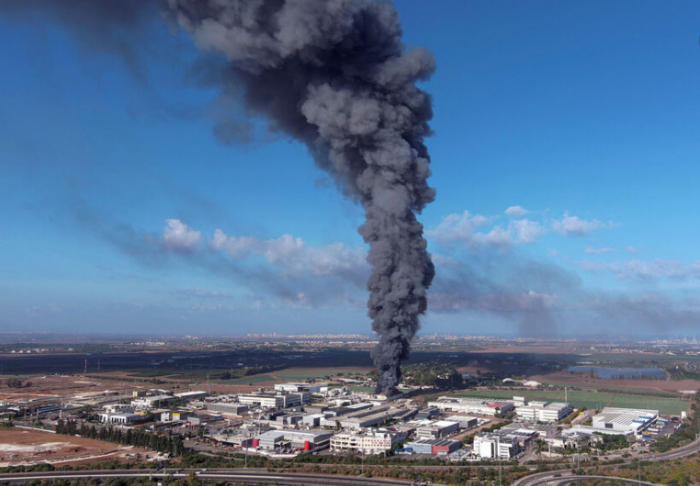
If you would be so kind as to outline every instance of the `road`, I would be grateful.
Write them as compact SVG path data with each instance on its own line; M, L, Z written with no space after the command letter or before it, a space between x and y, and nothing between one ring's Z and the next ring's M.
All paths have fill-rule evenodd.
M556 486L565 486L576 482L599 479L611 480L643 486L663 486L658 484L626 478L610 476L587 475L583 476L572 476L553 477L552 473L541 473L544 474L548 474L549 476L544 475L544 476L539 475L538 479L528 482L528 486L543 486L547 485Z
M700 439L699 439L684 446L662 453L651 454L649 458L643 458L643 460L651 461L655 462L678 459L700 452Z
M269 473L264 470L250 470L246 471L217 469L213 470L194 470L201 479L234 483L276 484L283 485L336 486L407 486L413 484L410 482L390 479L303 474L277 473ZM149 470L112 470L108 471L60 471L33 473L0 474L0 482L20 483L34 480L96 478L126 477L139 478L160 478L166 475L175 478L186 478L190 471L186 470L172 474L156 473Z
M546 484L552 484L563 485L591 478L598 478L598 476L572 476L569 468L565 470L553 471L532 474L521 478L514 482L512 486L542 486ZM688 456L700 452L700 439L676 449L667 452L654 454L647 456L639 456L639 460L654 462L673 460ZM624 478L600 477L619 480L624 482L647 485L651 485L655 483L640 482L635 480ZM631 463L630 459L624 463Z

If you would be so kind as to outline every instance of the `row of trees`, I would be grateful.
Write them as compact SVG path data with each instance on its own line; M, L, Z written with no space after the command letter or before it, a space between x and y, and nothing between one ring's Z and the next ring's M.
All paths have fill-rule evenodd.
M15 378L11 378L6 380L7 387L14 388L32 387L32 382L28 381L26 383L22 382L22 380Z
M111 427L102 427L98 428L84 424L78 427L75 421L65 421L59 419L56 426L56 433L66 435L79 435L83 437L111 442L126 445L130 445L138 447L147 448L164 453L170 453L176 456L180 456L184 454L185 450L184 444L180 436L173 436L157 434L149 432L143 429L127 429L125 433L122 429Z
M424 386L447 387L458 388L463 386L463 382L462 375L452 365L443 363L423 363L405 366L402 370L403 378L402 382L407 385L414 386Z

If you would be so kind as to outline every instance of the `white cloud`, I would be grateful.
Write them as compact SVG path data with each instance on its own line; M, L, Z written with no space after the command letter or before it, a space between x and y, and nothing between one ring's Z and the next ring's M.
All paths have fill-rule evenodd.
M593 254L597 255L604 254L616 251L609 247L598 248L594 248L589 246L590 247L586 247L585 252L587 254Z
M506 216L514 217L522 217L528 214L530 212L524 208L520 206L517 205L515 206L508 207L505 211Z
M471 241L477 245L494 246L506 246L513 243L513 239L511 231L500 226L497 226L487 233L481 232L474 234Z
M465 242L471 239L477 229L489 223L490 219L480 215L473 215L468 211L464 211L463 215L455 214L451 214L444 218L442 222L434 229L427 231L428 235L442 242Z
M525 243L532 243L546 232L543 226L538 222L527 219L513 220L509 223L509 227L515 232L518 242Z
M566 212L561 220L555 220L552 224L552 228L556 231L566 236L584 236L589 234L596 230L612 226L615 224L611 223L606 223L596 220L585 220L575 216L570 216L568 212Z
M632 253L637 253L637 249L633 246L627 246L626 249L627 252Z
M197 298L230 298L233 296L226 292L213 290L209 290L203 289L199 287L193 287L195 288L180 289L175 292L180 295Z
M164 245L171 250L179 252L192 252L201 240L201 232L192 230L189 226L176 219L168 219L164 230L163 237Z
M583 270L594 272L608 272L620 278L639 281L652 281L664 278L679 280L700 279L700 261L691 263L686 263L675 260L670 260L658 259L650 261L642 261L634 259L624 262L602 263L586 261L578 262L577 266Z
M479 215L472 215L469 211L465 211L462 215L456 214L449 215L434 229L427 231L427 235L434 238L440 242L459 242L469 246L506 246L517 243L531 243L547 232L541 223L527 219L518 219L509 221L508 226L498 225L487 231L476 231L481 227L492 223L494 219Z
M362 247L349 248L341 243L335 243L322 247L315 247L309 246L300 238L295 238L291 235L286 234L277 239L265 240L260 240L255 237L245 237L227 236L222 230L217 229L212 240L212 247L217 250L223 250L232 258L241 259L253 256L263 256L270 264L281 267L291 274L309 273L316 275L349 274L366 271L366 252Z

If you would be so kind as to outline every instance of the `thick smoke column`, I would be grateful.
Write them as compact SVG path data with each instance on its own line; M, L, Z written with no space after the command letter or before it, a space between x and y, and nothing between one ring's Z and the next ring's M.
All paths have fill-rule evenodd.
M373 329L381 338L372 355L380 374L378 390L389 391L400 382L400 362L408 358L411 340L419 328L419 316L427 310L426 292L435 274L417 214L434 199L435 192L426 182L430 175L429 157L422 139L431 133L427 122L432 118L431 98L415 86L415 80L427 79L434 70L434 57L425 49L406 50L401 41L402 31L397 13L391 3L369 0L167 0L167 14L189 33L199 48L225 54L229 62L221 82L225 91L235 92L243 88L243 102L248 113L267 117L273 130L280 130L305 143L321 167L332 174L344 193L363 205L367 221L358 230L369 246L368 260L373 270L367 286L370 293L368 304Z

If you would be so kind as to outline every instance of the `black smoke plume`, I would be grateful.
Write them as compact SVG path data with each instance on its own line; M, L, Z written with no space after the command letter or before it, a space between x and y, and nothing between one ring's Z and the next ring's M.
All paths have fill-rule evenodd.
M432 117L431 98L414 84L429 77L434 69L434 57L425 49L407 50L401 41L402 32L397 12L391 3L371 0L168 0L165 13L189 34L200 49L226 55L228 63L219 80L224 91L240 92L247 113L268 119L272 130L283 132L306 144L319 166L331 174L345 194L363 205L367 221L358 230L369 246L368 261L373 269L367 285L370 292L368 307L373 329L381 338L372 355L380 374L378 390L389 391L400 382L400 362L409 356L410 342L419 328L419 317L427 308L426 290L434 278L434 269L417 215L436 195L426 182L430 174L428 153L422 139L431 133L428 122Z

